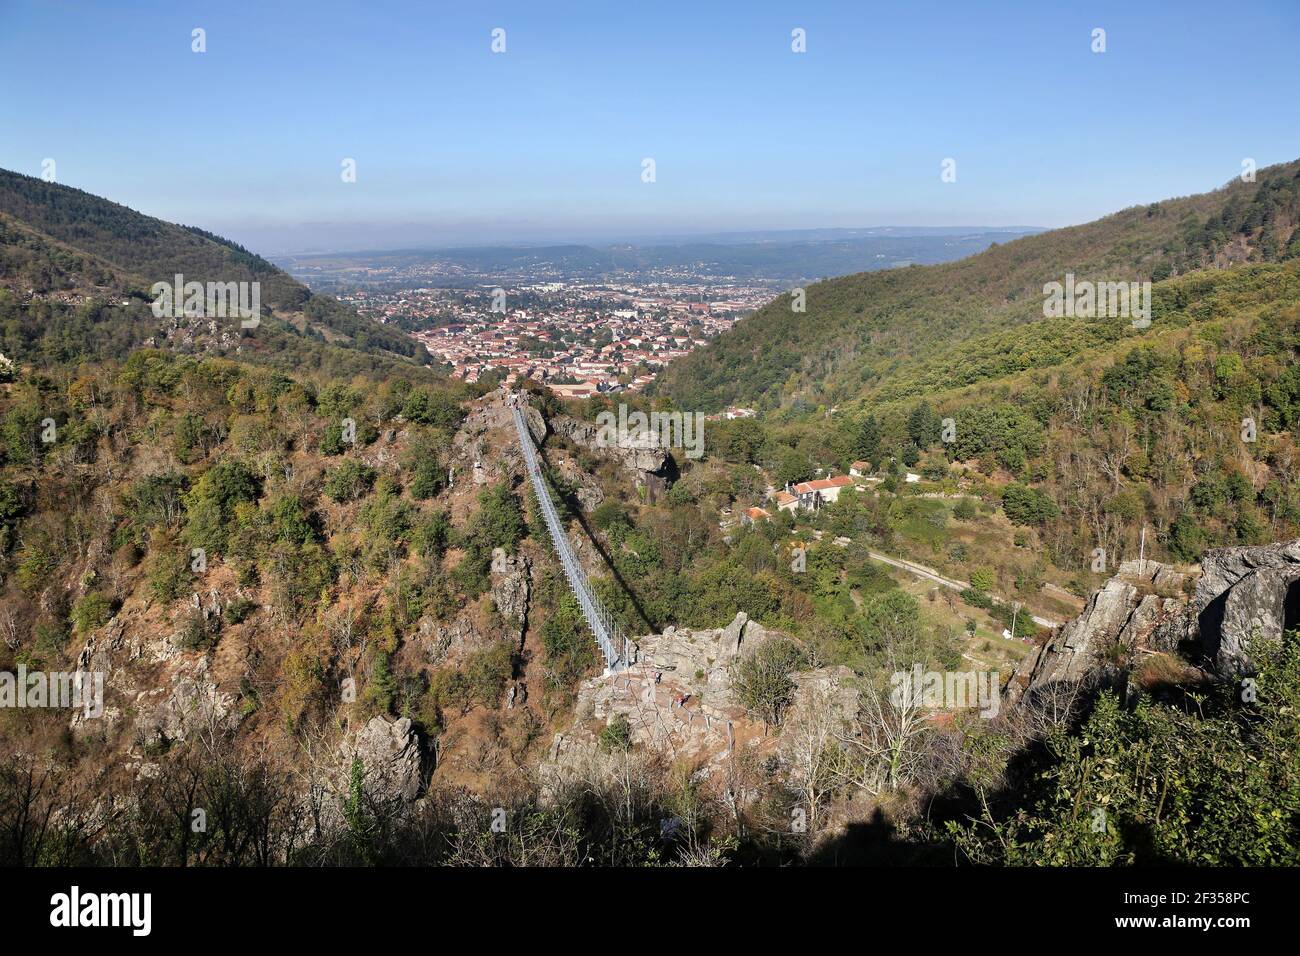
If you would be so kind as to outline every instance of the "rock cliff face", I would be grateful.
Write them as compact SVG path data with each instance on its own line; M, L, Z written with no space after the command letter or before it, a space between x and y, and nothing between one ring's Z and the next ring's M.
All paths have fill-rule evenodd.
M498 611L517 631L521 642L526 628L531 592L531 562L525 554L508 555L503 548L494 548L492 553L491 572L491 597Z
M1253 672L1247 648L1253 641L1280 642L1285 629L1300 626L1300 545L1300 540L1264 546L1220 549L1206 552L1192 598L1188 594L1191 575L1155 561L1123 563L1118 574L1095 593L1080 616L1068 624L1022 663L1005 690L1010 702L1051 684L1105 681L1120 674L1114 662L1138 650L1184 655L1191 663L1210 668L1221 677L1230 678Z
M1285 629L1300 626L1300 540L1255 547L1218 549L1207 552L1202 561L1202 575L1196 586L1195 607L1201 647L1220 675L1239 675L1252 671L1246 645L1253 641L1279 642Z
M667 489L678 476L677 463L668 450L660 446L657 435L648 432L630 436L627 441L612 445L600 440L601 427L597 424L559 416L549 424L554 432L596 455L616 462L620 467L632 471L638 488L644 487L652 498Z
M1012 704L1025 693L1057 683L1078 683L1111 677L1115 659L1138 648L1172 652L1185 637L1189 620L1184 589L1186 576L1174 568L1152 561L1123 563L1118 573L1094 594L1079 617L1063 626L1058 633L1023 662L1007 684L1006 695Z

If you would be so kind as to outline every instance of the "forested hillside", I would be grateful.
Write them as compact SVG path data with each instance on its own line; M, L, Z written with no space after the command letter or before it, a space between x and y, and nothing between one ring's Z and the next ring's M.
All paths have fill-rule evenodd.
M731 403L771 409L869 403L994 378L1014 369L1062 364L1097 340L1135 334L1126 320L1110 319L1059 328L1043 322L1043 287L1072 273L1083 281L1156 282L1154 326L1143 334L1160 331L1160 315L1177 308L1178 294L1165 288L1165 281L1204 270L1291 260L1300 255L1300 161L1259 170L1255 182L1234 181L1214 192L1130 208L1094 222L1019 239L955 263L849 276L809 286L805 313L792 311L792 297L783 295L708 346L671 365L657 386L680 407L712 411ZM964 353L969 345L978 354L1000 344L1015 344L1016 359L979 369ZM928 367L954 371L917 380L917 370Z
M554 499L599 596L628 634L669 652L637 662L648 687L679 685L667 720L722 741L714 752L651 746L626 720L595 709L629 672L601 676L595 644L551 549L525 476L510 404L492 382L454 385L412 360L398 334L300 288L237 246L69 190L12 177L0 234L0 420L0 672L105 674L104 712L92 720L52 707L0 707L0 862L161 865L342 864L697 865L865 861L1015 863L1294 862L1300 789L1295 769L1295 634L1258 654L1260 685L1280 706L1242 703L1182 623L1195 563L1210 548L1300 536L1300 458L1292 434L1300 414L1300 257L1256 262L1258 241L1194 246L1222 268L1191 269L1193 246L1130 258L1169 261L1150 329L1083 319L1046 320L1016 299L984 310L959 343L928 339L909 362L897 354L832 409L795 390L760 417L705 422L703 457L680 456L654 491L636 457L582 436L599 411L647 398L614 394L567 404L524 382ZM890 705L891 679L910 668L1011 678L1112 584L1164 615L1163 630L1097 638L1090 682L991 715ZM193 278L264 278L278 304L253 331L154 318L145 289L174 268ZM944 309L946 273L919 270L825 284L845 295L859 283L891 291L892 347ZM855 466L854 486L815 510L774 508L778 488ZM1219 201L1200 197L1116 216L1137 239ZM1134 585L1111 577L1147 529L1144 556L1170 562ZM1119 253L1081 226L1085 238L1037 237L1108 263ZM1115 821L1099 830L1069 809L1085 790ZM1226 206L1245 215L1289 187L1266 187ZM590 764L560 754L590 729ZM510 808L507 838L495 826L497 808ZM1123 772L1097 780L1098 756Z
M363 319L331 297L316 295L271 264L235 244L199 229L173 225L76 189L0 169L0 351L17 360L40 357L56 361L107 356L123 359L131 348L169 338L175 347L197 352L234 354L287 367L328 367L343 375L370 366L378 369L393 360L429 364L428 353L400 331ZM258 282L264 316L256 335L240 335L240 329L215 331L201 320L157 320L150 310L154 282L172 283L178 273L187 282Z

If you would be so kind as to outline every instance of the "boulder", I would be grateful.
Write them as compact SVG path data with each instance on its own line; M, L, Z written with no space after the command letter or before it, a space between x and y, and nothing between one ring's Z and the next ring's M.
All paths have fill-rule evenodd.
M1261 546L1210 550L1202 559L1202 575L1196 586L1195 605L1201 648L1218 673L1226 677L1254 672L1247 648L1254 641L1280 642L1285 628L1300 625L1300 540Z
M344 741L341 748L341 761L344 787L342 792L346 793L354 760L359 760L362 766L363 788L372 799L381 803L403 802L410 803L417 799L425 784L423 751L418 736L409 717L391 721L378 715Z
M1120 572L1095 592L1079 616L1066 624L1044 644L1022 662L1008 681L1004 692L1008 703L1014 703L1026 694L1053 684L1076 684L1104 680L1114 668L1109 656L1117 646L1129 654L1139 649L1174 650L1188 634L1189 620L1185 600L1142 592L1161 577L1163 566L1149 560L1139 571L1136 562L1126 562Z

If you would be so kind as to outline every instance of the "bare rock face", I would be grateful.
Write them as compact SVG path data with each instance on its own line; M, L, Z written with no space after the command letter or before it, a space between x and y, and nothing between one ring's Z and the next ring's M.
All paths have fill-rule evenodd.
M601 440L602 427L594 423L563 417L554 420L551 424L555 432L597 455L615 461L620 467L634 472L637 486L646 488L652 495L668 488L678 475L677 463L668 450L662 447L656 434L649 432L632 435L625 441L612 445Z
M744 612L739 612L730 624L723 628L695 631L670 627L661 634L637 638L639 659L654 668L672 672L677 680L720 707L733 707L735 703L731 691L729 667L745 647L749 651L770 639L774 635L757 622L751 621Z
M595 510L604 500L604 494L598 483L587 474L573 461L569 459L563 459L559 464L559 470L562 476L574 486L574 493L584 511L589 513Z
M485 646L491 639L479 632L472 612L466 608L449 621L440 622L426 616L419 621L416 640L430 664L441 664L448 656Z
M525 554L508 555L503 548L493 548L491 568L491 597L500 614L519 628L521 640L526 626L531 593L531 563Z
M1112 668L1107 656L1115 648L1171 653L1199 649L1192 663L1211 667L1220 677L1229 678L1254 673L1248 647L1259 642L1279 643L1287 629L1300 627L1300 540L1261 546L1217 549L1206 552L1191 600L1185 597L1192 575L1155 561L1129 561L1092 597L1082 614L1023 662L1005 691L1010 703L1037 688L1060 682L1078 682L1103 678Z
M843 665L793 673L791 677L797 687L783 721L781 737L787 741L798 732L804 721L816 719L823 714L845 725L858 715L861 703L860 692L853 687L855 675L851 669Z
M1202 560L1202 575L1196 586L1195 604L1201 647L1220 674L1226 676L1253 672L1247 646L1253 641L1280 642L1285 628L1300 626L1300 540L1255 547L1216 549L1206 553Z
M1108 655L1118 648L1129 651L1139 648L1172 651L1186 635L1190 624L1185 600L1149 592L1158 577L1172 591L1174 583L1181 583L1181 575L1175 569L1147 560L1140 569L1137 562L1126 562L1121 571L1094 594L1079 617L1070 622L1023 662L1009 681L1006 689L1007 703L1014 703L1026 693L1057 683L1077 683L1103 677L1112 669Z
M362 767L362 785L368 795L377 802L390 803L396 802L411 803L420 795L425 783L423 753L418 736L409 717L391 721L377 716L344 741L341 748L341 761L344 787L341 792L347 793L353 761L359 760Z
M746 653L777 636L741 613L727 627L703 630L668 628L663 634L638 637L638 661L625 670L587 680L579 687L575 725L556 735L548 758L539 769L544 779L553 783L599 767L603 757L598 732L616 721L625 726L631 746L644 752L692 762L705 777L723 767L734 752L745 747L776 751L780 740L736 702L730 683L730 665L744 649ZM842 685L851 672L843 667L791 675L798 688L792 712L798 714L809 700L825 707L827 700L847 718L857 715L857 694Z
M546 421L539 411L528 405L524 404L521 409L527 428L535 443L539 444L545 440L548 430Z
M234 729L242 721L234 695L221 691L209 676L209 663L205 657L191 663L182 662L171 673L170 687L162 701L151 710L145 709L137 720L136 727L141 740L147 744L158 741L180 741L196 732L213 728ZM143 705L149 695L145 694L138 700L137 705Z

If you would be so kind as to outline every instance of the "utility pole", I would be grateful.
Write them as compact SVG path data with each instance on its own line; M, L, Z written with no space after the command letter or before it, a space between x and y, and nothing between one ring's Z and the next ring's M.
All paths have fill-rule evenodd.
M1013 618L1011 632L1012 639L1015 638L1017 618L1018 618L1018 612L1020 608L1020 602L1013 602Z

